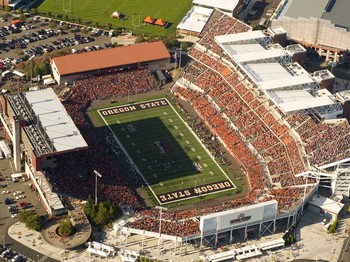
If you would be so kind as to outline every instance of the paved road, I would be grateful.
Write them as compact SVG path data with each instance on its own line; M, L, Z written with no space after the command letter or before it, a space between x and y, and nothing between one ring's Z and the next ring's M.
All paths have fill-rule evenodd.
M350 236L348 236L345 240L343 246L342 245L342 250L339 257L338 262L345 262L350 261Z
M12 239L8 234L8 227L19 220L16 218L11 218L10 213L7 208L3 201L5 197L13 197L13 195L7 194L1 195L0 202L0 244L3 244L3 240L5 240L5 245L11 248L27 257L37 261L39 256L39 260L44 256L37 252L36 252ZM12 183L9 176L13 173L11 167L9 160L0 160L0 170L5 180L0 182L1 184L6 185L6 188L1 189L0 191L7 190L11 192L17 191L19 190L25 192L26 199L25 197L22 201L31 202L30 209L35 210L37 214L42 215L46 214L45 210L42 207L35 192L31 191L28 186L29 181L25 182ZM45 262L43 261L51 262L58 261L50 258L45 258L39 261ZM4 139L4 135L2 129L0 132L0 139ZM0 261L5 261L5 260L0 258Z

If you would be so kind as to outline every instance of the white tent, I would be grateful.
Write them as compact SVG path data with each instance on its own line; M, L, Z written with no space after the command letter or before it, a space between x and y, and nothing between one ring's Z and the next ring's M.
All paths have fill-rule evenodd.
M115 18L120 19L121 15L121 13L117 11L116 11L112 13L112 17Z

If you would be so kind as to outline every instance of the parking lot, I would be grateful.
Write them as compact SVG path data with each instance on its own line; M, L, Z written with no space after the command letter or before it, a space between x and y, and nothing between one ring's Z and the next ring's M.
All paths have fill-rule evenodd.
M14 18L5 19L1 16L0 21L0 70L3 72L7 70L15 68L20 62L24 62L47 53L50 53L56 50L60 50L64 48L70 48L73 53L87 52L112 47L108 31L86 27L82 30L82 26L55 20L57 26L52 29L52 21L46 18L41 17L28 17L25 22L20 22ZM10 77L3 75L3 81Z
M244 0L243 3L242 8L237 17L241 20L251 25L254 25L259 24L264 25L271 19L273 14L276 10L277 7L281 1L282 0Z

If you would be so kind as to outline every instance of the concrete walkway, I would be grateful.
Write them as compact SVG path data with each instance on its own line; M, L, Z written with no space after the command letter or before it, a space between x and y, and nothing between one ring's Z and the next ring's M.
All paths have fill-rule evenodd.
M75 250L66 250L62 248L52 245L46 242L42 237L41 233L32 230L28 230L22 222L18 222L9 227L8 233L11 238L33 250L44 255L40 260L40 262L44 262L46 258L50 257L57 260L62 261L69 261L73 262L82 261L86 262L109 261L120 261L119 257L101 259L97 257L90 255L85 249Z

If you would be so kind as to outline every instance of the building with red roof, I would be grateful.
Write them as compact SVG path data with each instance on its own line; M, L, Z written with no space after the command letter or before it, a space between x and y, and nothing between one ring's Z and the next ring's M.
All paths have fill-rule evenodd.
M58 84L71 81L78 78L82 78L94 74L118 70L127 67L147 66L151 71L162 70L168 70L171 68L170 61L170 54L162 41L158 41L159 42L143 43L134 45L82 53L52 58L51 61L51 67L54 78Z

